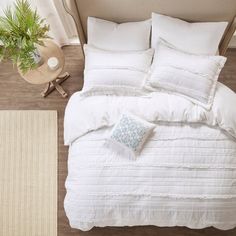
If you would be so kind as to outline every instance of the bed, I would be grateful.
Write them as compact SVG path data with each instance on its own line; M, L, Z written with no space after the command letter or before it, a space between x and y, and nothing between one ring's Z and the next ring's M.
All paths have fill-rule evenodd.
M71 227L86 231L94 227L119 226L153 225L161 227L184 226L195 229L205 228L211 226L223 230L236 228L236 96L234 92L221 83L215 81L214 86L215 92L210 107L200 105L177 94L163 91L155 91L144 93L137 89L127 91L125 87L120 90L109 90L108 94L105 86L96 93L92 90L77 92L70 99L66 109L64 127L64 136L65 144L69 145L68 174L65 185L67 192L64 203L66 213ZM87 68L93 64L92 55L99 59L105 56L96 48L90 48L87 44L88 36L87 27L88 17L96 17L119 23L126 22L143 21L149 18L152 12L180 18L190 22L206 21L211 22L229 22L220 41L219 54L224 55L236 26L234 18L236 11L236 2L232 0L221 1L221 0L195 1L179 0L174 9L171 0L123 0L119 1L93 0L64 0L65 9L74 17L84 54L87 59L86 64ZM125 112L132 113L150 123L155 125L140 154L136 158L128 157L107 147L104 142L109 136L120 117ZM194 57L200 64L208 60L210 64L217 59L217 67L222 62L222 67L226 60L221 56L208 56ZM125 58L129 64L129 56L135 54L135 58L141 57L148 61L151 53L150 49L146 49L145 53L141 54L129 53ZM157 55L166 52L171 53L174 49L163 41ZM85 71L85 77L93 76L97 80L98 71L91 75ZM174 56L182 58L186 56L179 50ZM107 58L119 58L121 55L116 52ZM193 57L191 53L184 61L190 61ZM121 60L119 65L123 65L125 60ZM135 66L140 65L137 59ZM160 58L158 58L158 66L160 66ZM134 75L140 76L140 71ZM106 76L105 71L101 76ZM165 77L166 73L160 75Z

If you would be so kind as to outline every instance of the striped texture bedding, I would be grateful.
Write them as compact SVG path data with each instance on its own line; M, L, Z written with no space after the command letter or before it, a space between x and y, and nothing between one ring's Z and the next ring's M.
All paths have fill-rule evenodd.
M65 199L65 208L71 227L87 231L96 226L121 226L144 225L169 226L186 226L190 228L204 228L210 226L225 230L236 227L236 97L234 92L218 82L212 109L207 110L182 97L161 92L157 92L146 96L122 96L117 94L112 96L97 95L91 96L83 96L83 91L73 95L66 108L64 123L64 144L69 145L68 176L66 182L67 193ZM105 139L122 114L128 112L156 125L154 133L146 143L141 153L136 159L120 156L104 146Z
M68 165L68 176L66 182L67 194L65 200L65 208L71 227L87 231L96 226L131 226L136 225L179 226L186 226L190 228L202 228L210 226L225 230L236 227L236 144L234 140L218 129L197 124L193 125L173 125L159 124L155 130L154 134L146 145L141 154L135 161L118 155L104 147L104 140L111 128L105 128L88 134L75 141L70 147Z

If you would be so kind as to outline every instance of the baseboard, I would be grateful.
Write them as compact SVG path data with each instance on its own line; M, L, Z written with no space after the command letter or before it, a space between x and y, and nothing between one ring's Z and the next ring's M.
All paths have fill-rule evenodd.
M78 37L74 37L69 39L69 44L72 45L80 45L80 41Z
M236 48L236 33L235 33L230 42L229 47L232 48Z

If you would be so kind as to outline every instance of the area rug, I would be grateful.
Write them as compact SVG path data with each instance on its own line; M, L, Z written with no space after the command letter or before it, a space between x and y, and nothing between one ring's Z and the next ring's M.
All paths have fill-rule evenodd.
M57 111L0 111L0 236L57 236Z

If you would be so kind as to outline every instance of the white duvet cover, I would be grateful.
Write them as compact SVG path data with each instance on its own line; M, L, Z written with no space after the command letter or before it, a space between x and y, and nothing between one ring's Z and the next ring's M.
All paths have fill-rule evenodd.
M66 110L65 119L65 144L70 145L66 186L65 210L70 222L71 227L87 231L95 226L122 226L145 225L168 226L186 226L192 228L202 228L210 226L225 230L236 227L236 133L236 95L229 89L218 82L216 94L212 109L209 111L181 97L161 92L151 94L145 97L113 96L98 96L86 97L81 93L76 93L70 100ZM153 136L149 139L141 153L135 160L120 156L103 146L104 141L112 127L125 110L156 124Z

